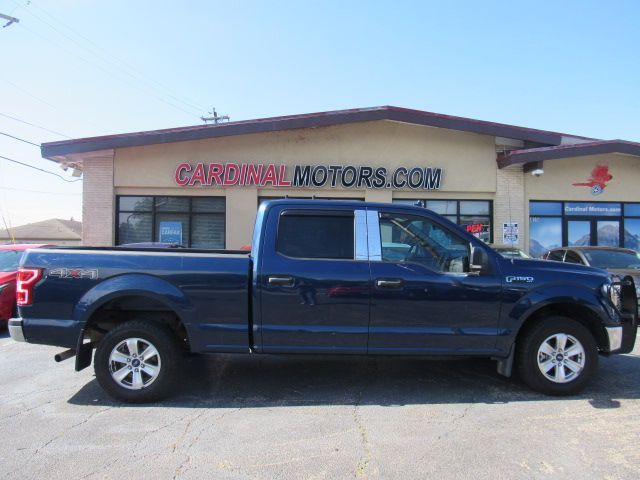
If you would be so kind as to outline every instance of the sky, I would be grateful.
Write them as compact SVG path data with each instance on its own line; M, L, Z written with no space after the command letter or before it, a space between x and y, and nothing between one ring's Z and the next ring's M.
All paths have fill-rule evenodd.
M0 155L61 175L63 179L0 159L0 220L14 226L49 218L81 218L82 183L40 155L39 147L7 137L6 133L36 144L72 138L200 124L212 107L236 120L350 108L392 105L599 138L640 141L640 1L481 1L290 1L140 1L0 0L0 12L19 18L20 22L0 29Z

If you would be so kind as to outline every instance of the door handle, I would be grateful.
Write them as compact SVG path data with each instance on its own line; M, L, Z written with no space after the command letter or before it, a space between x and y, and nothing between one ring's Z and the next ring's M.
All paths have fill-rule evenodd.
M289 276L271 276L269 277L268 278L268 283L269 285L280 286L291 286L295 283L293 277Z
M400 288L403 286L403 280L399 279L380 279L376 280L376 286L380 288L385 288L389 289Z

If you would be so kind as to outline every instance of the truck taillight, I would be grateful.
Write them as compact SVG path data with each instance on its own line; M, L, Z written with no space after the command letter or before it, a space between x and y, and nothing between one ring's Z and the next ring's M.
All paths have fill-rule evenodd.
M33 300L33 288L34 286L42 276L42 269L19 268L17 275L16 292L16 302L18 306L27 306L32 304Z

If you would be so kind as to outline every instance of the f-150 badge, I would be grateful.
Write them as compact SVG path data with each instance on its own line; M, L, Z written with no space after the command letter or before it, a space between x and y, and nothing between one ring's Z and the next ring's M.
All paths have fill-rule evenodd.
M98 279L98 269L89 269L67 268L56 268L48 271L47 276L50 277L64 278L77 279Z
M534 282L534 277L530 276L506 276L505 280L506 280L507 283L530 283Z

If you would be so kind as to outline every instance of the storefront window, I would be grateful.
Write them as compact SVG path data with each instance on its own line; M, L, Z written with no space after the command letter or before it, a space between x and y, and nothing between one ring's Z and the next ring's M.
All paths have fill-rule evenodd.
M530 226L529 231L530 235L529 254L533 257L540 257L548 250L562 245L562 219L559 217L538 217L530 216Z
M430 200L408 199L394 199L393 203L413 205L421 205L443 216L461 227L468 232L487 243L491 243L493 234L491 226L492 208L492 202L487 200Z
M559 246L603 246L618 247L623 246L634 249L640 248L640 203L594 202L561 202L531 201L529 205L530 217L530 227L529 231L530 245L530 254L535 257L541 256L546 250Z
M225 197L148 197L120 196L118 200L118 224L116 234L116 243L120 245L133 243L150 242L172 243L194 248L224 248L225 242Z
M631 218L629 219L625 219L624 240L624 247L636 250L640 250L640 218Z

